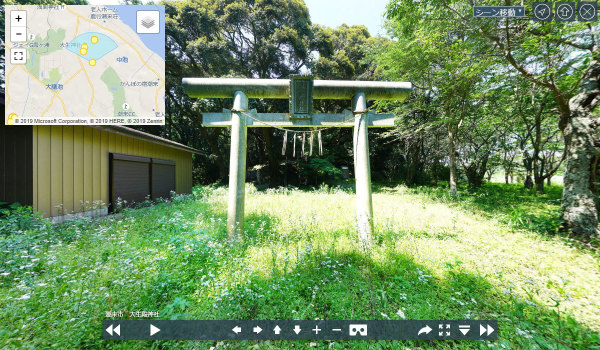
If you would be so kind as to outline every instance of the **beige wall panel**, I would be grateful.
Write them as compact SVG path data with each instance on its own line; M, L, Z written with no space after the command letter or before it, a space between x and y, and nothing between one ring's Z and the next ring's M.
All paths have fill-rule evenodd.
M123 149L122 145L123 141L122 139L123 139L121 135L117 134L115 134L116 140L116 144L115 153L123 153Z
M51 158L50 160L51 131L50 126L38 126L37 139L38 170L36 175L38 183L38 192L37 190L38 204L36 210L49 214L51 209L51 189L50 166Z
M83 198L85 210L93 210L93 179L94 181L93 172L93 128L84 127L84 138L83 143L84 163L83 161L84 169L84 174L83 178L84 186L84 194Z
M92 198L94 202L102 200L101 189L101 130L93 128L93 133L92 141L93 157L92 184L93 192L93 198Z
M85 174L84 167L84 127L80 126L74 126L73 135L73 201L74 211L78 212L82 210L82 202L84 199L84 178Z
M109 198L109 152L176 161L176 192L185 194L191 190L192 182L192 157L190 153L132 137L83 126L33 126L33 202L35 210L44 212L45 216L53 216L93 209L93 201L100 200L107 205ZM55 207L63 204L62 211Z
M113 153L115 152L116 148L116 138L115 134L111 133L107 133L108 135L108 152Z
M109 151L109 133L106 131L101 131L101 159L100 163L101 167L100 182L101 188L99 201L100 199L105 207L108 203L108 177L109 167L108 163Z
M126 137L127 143L127 154L135 155L134 152L134 139L130 137Z
M74 147L73 139L74 135L74 126L64 126L63 129L62 141L63 163L63 175L62 180L63 196L63 205L64 213L68 214L73 212L75 207L74 198Z

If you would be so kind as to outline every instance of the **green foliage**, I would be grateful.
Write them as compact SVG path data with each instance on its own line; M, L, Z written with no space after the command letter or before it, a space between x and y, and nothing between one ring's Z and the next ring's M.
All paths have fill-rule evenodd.
M456 199L450 198L444 186L434 187L420 187L414 189L415 193L424 194L431 198L458 205L463 208L478 211L482 214L515 228L528 230L544 234L554 235L558 233L561 223L560 218L560 201L562 193L562 186L556 186L546 187L546 194L540 195L533 189L528 189L519 184L513 184L509 185L497 183L486 183L479 189L465 188Z
M31 207L27 207L21 206L17 203L10 204L6 203L6 208L0 210L0 235L4 235L6 236L14 234L19 234L26 231L39 229L37 228L47 226L47 222L37 213L33 212Z
M318 184L322 182L329 182L333 181L340 180L342 175L342 171L338 168L333 165L328 159L320 158L309 158L308 161L300 163L300 172L301 176L309 178L314 180L314 184Z
M479 187L486 174L490 175L501 166L507 175L524 173L528 184L543 193L544 181L555 174L561 165L565 140L562 134L571 117L569 99L577 93L584 93L588 91L581 79L586 71L592 71L593 57L597 56L597 45L593 45L599 27L570 22L544 23L511 18L495 21L472 17L472 5L461 1L415 0L392 0L388 5L386 14L389 33L394 40L374 46L370 55L378 65L377 75L382 78L409 80L416 86L410 103L398 105L383 102L378 105L396 108L397 113L407 115L388 136L407 148L408 161L425 169L430 168L440 159L455 155L471 186ZM498 5L491 1L483 1L476 5ZM519 1L510 1L504 5L520 5Z
M319 57L314 64L312 71L316 79L328 79L349 80L354 79L367 80L371 77L374 66L372 60L367 59L366 55L369 48L375 44L378 40L384 40L371 37L366 27L361 25L356 25L348 26L344 24L335 29L319 26L314 26L315 36L315 44L319 53Z

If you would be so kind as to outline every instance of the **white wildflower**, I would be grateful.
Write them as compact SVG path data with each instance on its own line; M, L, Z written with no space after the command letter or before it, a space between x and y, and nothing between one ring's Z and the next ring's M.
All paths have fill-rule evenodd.
M399 309L396 314L401 318L404 319L406 318L405 314L402 309Z

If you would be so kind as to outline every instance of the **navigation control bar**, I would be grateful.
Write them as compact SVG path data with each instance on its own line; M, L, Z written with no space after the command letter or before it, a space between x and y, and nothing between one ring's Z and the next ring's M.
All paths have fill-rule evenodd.
M173 321L163 320L104 320L102 330L103 339L112 340L496 340L498 336L498 322L491 320L345 320L303 320L299 321L289 320L178 320Z

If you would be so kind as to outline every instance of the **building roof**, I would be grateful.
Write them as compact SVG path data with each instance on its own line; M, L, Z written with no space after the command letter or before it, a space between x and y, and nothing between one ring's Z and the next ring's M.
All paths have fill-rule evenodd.
M192 153L198 154L202 153L198 150L190 147L161 137L140 131L125 126L109 125L104 126L90 126L92 127L108 131L109 132L120 134L164 145L173 148ZM5 94L4 90L0 89L0 103L4 106L5 98Z
M90 126L96 128L107 131L113 133L124 135L159 144L165 145L165 146L188 152L197 154L201 154L202 152L198 150L188 146L178 143L174 141L151 134L134 129L129 127L117 125L111 125L97 126Z

